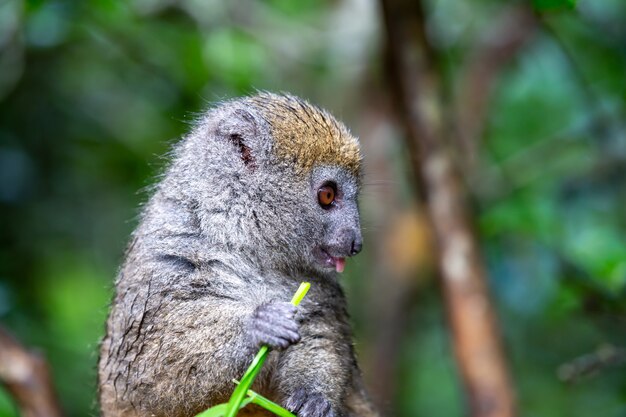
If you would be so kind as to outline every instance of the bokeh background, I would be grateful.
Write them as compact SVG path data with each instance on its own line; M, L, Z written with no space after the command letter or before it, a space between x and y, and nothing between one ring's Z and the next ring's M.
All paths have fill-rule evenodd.
M408 157L385 80L384 33L379 5L374 0L282 0L260 1L175 0L86 1L0 0L0 322L25 344L46 353L67 416L97 415L95 392L97 350L118 265L148 187L165 163L163 157L173 142L186 132L193 117L214 102L262 89L293 92L333 111L362 139L366 166L362 207L366 250L349 263L344 278L355 324L357 349L373 396L389 416L463 416L466 412L436 273L433 244L419 198L415 195ZM476 230L488 267L489 283L522 416L626 417L626 48L626 3L622 0L582 0L572 9L540 10L540 25L501 71L490 95L479 151L465 180L470 192ZM429 0L425 2L429 35L439 50L446 88L454 95L462 66L476 40L488 37L497 15L512 3L499 0ZM0 417L19 415L10 397L0 387Z

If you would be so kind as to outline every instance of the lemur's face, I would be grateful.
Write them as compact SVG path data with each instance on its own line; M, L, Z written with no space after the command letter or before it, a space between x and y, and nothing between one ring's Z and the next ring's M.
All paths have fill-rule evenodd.
M358 140L344 125L327 112L296 97L262 93L247 100L250 109L261 117L260 126L266 126L268 131L266 136L255 134L264 129L251 129L248 135L239 133L241 129L238 124L236 132L241 140L237 140L241 161L253 160L254 164L248 164L250 171L259 175L260 181L258 189L263 197L260 202L268 202L264 215L267 219L260 219L257 223L263 230L264 241L274 248L276 256L282 255L283 265L310 268L323 272L335 271L342 272L345 265L345 258L355 255L362 249L362 239L357 201L362 157ZM251 115L245 119L254 119Z
M345 258L356 255L362 249L362 238L357 200L358 194L358 181L353 174L342 168L329 166L323 166L314 169L311 175L310 184L310 204L314 206L315 215L317 226L317 238L311 250L311 259L317 269L343 271L345 264Z

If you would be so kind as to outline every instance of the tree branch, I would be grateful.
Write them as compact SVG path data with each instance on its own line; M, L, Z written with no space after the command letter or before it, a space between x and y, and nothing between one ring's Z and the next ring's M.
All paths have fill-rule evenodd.
M608 344L603 344L597 348L595 352L586 354L560 366L557 371L558 378L565 382L576 382L584 378L595 375L607 368L612 368L620 366L626 363L626 349Z
M510 417L516 415L514 395L502 349L494 311L490 301L486 281L486 274L477 240L470 221L471 217L464 187L457 169L452 162L447 144L459 143L443 126L446 114L441 98L442 88L436 62L436 54L427 37L425 20L421 2L412 0L381 0L387 38L387 55L388 73L400 117L406 130L407 143L412 154L413 169L427 205L429 216L438 245L439 267L457 361L473 417Z
M61 417L62 413L54 390L52 380L46 362L40 354L28 351L22 346L4 329L0 327L0 381L16 401L23 417Z
M528 3L524 2L510 7L500 14L492 28L487 34L478 41L470 55L467 65L461 77L457 93L455 107L458 135L466 164L470 167L476 162L477 148L485 126L489 102L494 85L503 69L527 43L537 30L538 24L536 16Z

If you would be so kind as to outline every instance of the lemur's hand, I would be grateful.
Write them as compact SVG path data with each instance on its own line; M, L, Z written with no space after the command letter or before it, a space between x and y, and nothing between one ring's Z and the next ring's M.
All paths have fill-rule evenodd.
M285 407L299 417L334 417L337 415L334 410L331 403L320 393L314 392L309 392L304 389L297 389L288 397L285 403Z
M261 305L255 310L250 319L248 325L253 344L256 346L267 345L273 348L277 348L284 349L300 340L300 335L298 330L299 326L295 319L297 308L289 302L270 302Z

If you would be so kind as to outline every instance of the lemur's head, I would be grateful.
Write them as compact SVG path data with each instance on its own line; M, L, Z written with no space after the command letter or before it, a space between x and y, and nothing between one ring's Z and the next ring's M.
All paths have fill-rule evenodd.
M343 271L346 258L361 251L362 241L357 200L359 188L362 159L358 140L329 113L295 96L262 93L252 97L227 102L210 111L193 133L178 149L178 154L193 154L195 158L177 157L178 161L195 161L184 164L175 162L173 169L198 180L187 190L196 202L199 218L204 220L203 231L233 245L241 245L243 250L270 251L269 267L285 267L289 269L314 269L318 271ZM220 224L228 224L223 233L214 229Z

